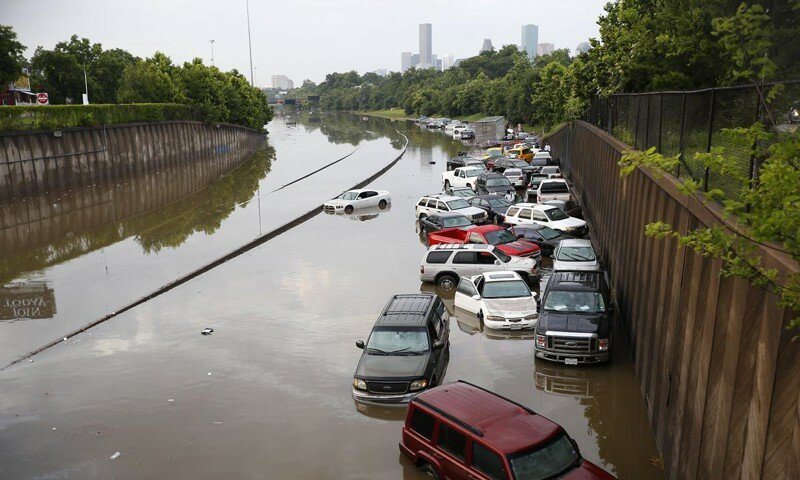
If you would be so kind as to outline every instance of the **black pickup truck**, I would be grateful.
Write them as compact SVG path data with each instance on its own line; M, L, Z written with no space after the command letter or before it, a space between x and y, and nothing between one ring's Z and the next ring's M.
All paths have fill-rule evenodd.
M535 357L542 359L572 365L609 362L610 358L614 310L610 290L602 271L558 271L553 273L549 279L542 297L538 323L536 328Z

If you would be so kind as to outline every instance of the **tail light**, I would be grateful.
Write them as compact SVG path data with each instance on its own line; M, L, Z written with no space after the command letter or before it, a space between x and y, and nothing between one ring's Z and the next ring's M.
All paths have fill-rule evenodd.
M537 333L536 338L536 347L539 348L545 348L546 346L546 337L543 335L538 335Z
M424 274L424 265L421 265L420 268L420 273L423 274Z

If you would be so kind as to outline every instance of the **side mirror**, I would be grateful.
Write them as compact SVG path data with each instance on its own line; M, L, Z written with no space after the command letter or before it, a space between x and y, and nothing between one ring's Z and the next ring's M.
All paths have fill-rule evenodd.
M357 340L355 343L356 347L361 348L359 349L363 349L365 348L365 344L363 340Z
M495 260L494 263L496 265L501 265L501 264L500 260Z
M433 349L436 350L442 349L445 345L446 344L442 341L435 341L433 345Z
M531 292L533 297L536 298L538 296L537 292Z
M474 296L473 294L471 298L474 300L479 300L481 299L480 295L476 294Z

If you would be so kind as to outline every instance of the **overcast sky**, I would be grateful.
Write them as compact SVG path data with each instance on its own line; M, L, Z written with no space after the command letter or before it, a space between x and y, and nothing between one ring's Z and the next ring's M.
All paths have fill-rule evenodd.
M596 22L607 0L364 0L250 0L253 60L257 85L268 86L272 74L285 74L298 85L307 78L319 83L328 72L356 70L362 73L382 68L399 71L401 51L418 52L418 23L433 24L433 52L441 57L448 54L463 58L477 54L484 38L490 38L496 49L505 44L520 44L521 24L539 24L539 42L573 50L579 43L599 34ZM225 70L235 68L244 73L249 71L245 0L8 0L0 0L0 24L10 24L28 49L25 56L30 57L38 45L49 48L75 34L102 44L104 48L123 48L140 57L147 57L157 50L163 51L177 63L200 57L209 64L211 55L209 39L214 39L215 64Z

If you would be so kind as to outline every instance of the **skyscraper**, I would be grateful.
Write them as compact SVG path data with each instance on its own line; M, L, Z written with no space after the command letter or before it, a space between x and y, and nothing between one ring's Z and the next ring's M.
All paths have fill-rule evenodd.
M491 41L491 39L486 38L488 39L484 39L480 52L489 51L495 50L494 49L494 48Z
M522 39L521 43L522 49L526 51L529 59L531 60L537 56L538 42L538 26L532 24L522 25Z
M453 55L447 55L442 58L442 69L443 71L448 69L452 67L454 63L454 59Z
M294 86L293 81L284 75L272 75L271 80L272 88L284 90L291 90Z
M554 44L550 43L539 43L538 46L537 50L537 54L540 56L552 54L554 51Z
M401 73L407 71L413 66L412 61L412 52L401 52Z
M421 64L432 65L432 25L428 23L419 24L419 63Z

